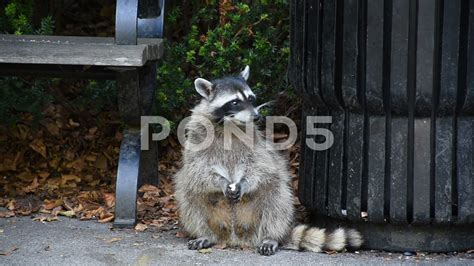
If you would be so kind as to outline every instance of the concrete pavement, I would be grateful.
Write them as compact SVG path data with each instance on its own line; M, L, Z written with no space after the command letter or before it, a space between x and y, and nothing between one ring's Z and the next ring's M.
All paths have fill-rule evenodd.
M179 238L175 236L176 231L158 232L150 229L143 232L136 232L132 230L110 230L111 224L101 224L94 221L83 221L61 217L59 221L44 223L33 221L31 217L0 218L0 253L7 253L11 251L9 255L0 255L0 265L7 265L219 265L347 265L395 265L420 263L426 265L474 265L474 254L460 254L456 255L434 254L423 256L407 256L397 253L362 251L357 253L321 254L307 252L285 251L280 251L276 255L268 257L261 256L250 250L245 251L229 249L221 250L213 248L211 253L203 254L196 251L188 250L186 246L187 239Z

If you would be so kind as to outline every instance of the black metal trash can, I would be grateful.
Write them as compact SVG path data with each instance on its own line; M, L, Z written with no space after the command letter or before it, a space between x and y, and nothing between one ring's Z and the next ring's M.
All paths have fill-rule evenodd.
M293 0L291 10L292 27L290 79L305 100L304 117L315 115L332 116L332 123L316 125L330 130L334 136L334 144L330 149L322 151L309 150L303 137L300 171L300 198L303 204L314 211L316 224L348 224L361 230L365 238L367 248L401 251L411 250L444 251L474 249L474 0ZM308 134L305 138L315 138L316 142L325 140Z

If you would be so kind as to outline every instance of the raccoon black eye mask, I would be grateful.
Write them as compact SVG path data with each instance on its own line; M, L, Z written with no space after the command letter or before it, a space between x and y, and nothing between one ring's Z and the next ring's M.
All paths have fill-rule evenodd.
M254 96L250 96L246 101L243 101L239 99L235 99L230 101L226 103L221 107L217 109L213 112L215 119L213 120L221 122L224 120L224 117L228 116L232 117L238 113L246 110L247 109L252 109L254 108L253 103L255 102L255 98ZM259 116L255 117L259 119Z
M175 181L176 199L179 207L181 224L193 239L188 242L188 249L201 249L217 244L240 247L254 247L257 252L263 255L272 255L281 247L296 250L307 250L317 252L324 250L332 250L341 251L347 246L354 248L360 247L363 241L359 233L355 230L339 228L333 231L304 225L295 225L294 217L293 194L290 185L291 177L287 160L281 154L266 148L272 143L267 142L257 127L253 127L255 137L251 148L237 138L233 143L232 149L223 149L223 130L217 130L225 126L220 121L224 119L238 122L253 123L258 114L259 107L254 107L255 96L246 82L249 76L249 66L237 76L210 81L200 78L195 81L196 91L203 97L199 104L192 109L191 119L186 125L187 138L192 141L207 133L198 125L203 123L203 119L211 119L215 128L215 135L211 145L204 149L197 151L185 146L183 152L183 166L174 177Z

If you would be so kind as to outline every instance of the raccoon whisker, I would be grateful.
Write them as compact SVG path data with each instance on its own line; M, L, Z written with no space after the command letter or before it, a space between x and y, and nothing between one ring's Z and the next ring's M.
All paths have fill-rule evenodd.
M270 101L262 104L256 107L257 112L258 111L262 108L266 106L269 106L274 104L275 103L274 99L273 101Z

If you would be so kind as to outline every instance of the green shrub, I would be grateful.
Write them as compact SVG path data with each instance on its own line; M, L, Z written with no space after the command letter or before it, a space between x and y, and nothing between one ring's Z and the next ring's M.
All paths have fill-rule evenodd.
M15 124L19 118L18 113L27 112L32 114L35 122L37 122L41 115L42 108L46 103L50 102L52 98L49 93L45 92L45 84L37 82L30 84L19 78L14 77L12 78L6 78L0 79L0 95L2 96L0 99L0 124L11 125Z
M42 106L52 100L52 96L44 89L48 86L49 82L44 80L40 81L35 81L29 82L19 78L13 77L0 77L0 123L5 124L15 124L19 118L18 113L27 112L32 114L36 122L41 115ZM1 16L0 25L0 32L4 33L25 34L53 34L54 22L50 16L46 17L41 20L41 24L38 29L34 29L31 24L31 20L34 8L34 0L11 0L0 13L5 15Z
M50 16L43 18L39 28L35 30L32 26L31 22L33 14L35 1L31 0L11 0L0 13L2 14L0 22L0 29L2 32L13 33L19 35L26 34L30 34L49 35L53 34L54 26L54 22Z
M185 7L173 3L167 13L165 58L161 61L158 71L157 113L175 121L179 120L194 103L196 96L193 86L193 80L198 77L213 79L241 71L245 65L250 65L250 84L256 94L260 96L260 101L267 101L275 98L277 93L287 89L286 75L289 53L289 5L287 0L267 1L253 1L253 5L241 1L217 0L201 1L195 0Z
M112 110L116 108L117 102L117 97L116 82L111 80L90 80L87 84L77 95L72 101L72 104L79 109L84 109L80 111L86 110L95 114L99 113L105 110Z
M275 99L278 93L289 90L286 75L289 53L289 4L287 0L264 1L198 0L189 0L186 5L182 5L182 1L168 1L166 15L165 56L159 63L157 79L158 83L156 94L155 114L165 116L174 124L183 117L198 97L194 91L193 80L198 77L212 79L239 72L248 64L251 69L249 83L259 98L260 103ZM5 16L0 16L0 31L21 34L52 34L54 21L49 17L43 18L40 29L33 29L31 23L34 0L12 0L5 6ZM108 108L107 103L115 104L116 90L111 83L103 83L91 82L89 86L74 100L73 104L88 106L91 99L101 104L97 109ZM25 109L15 107L15 91L0 98L0 121L14 117L14 113ZM28 100L30 90L20 90ZM2 81L5 91L9 79ZM18 83L19 79L11 79L11 82ZM12 90L19 86L11 85ZM35 102L31 107L38 107ZM27 87L32 85L23 84Z

